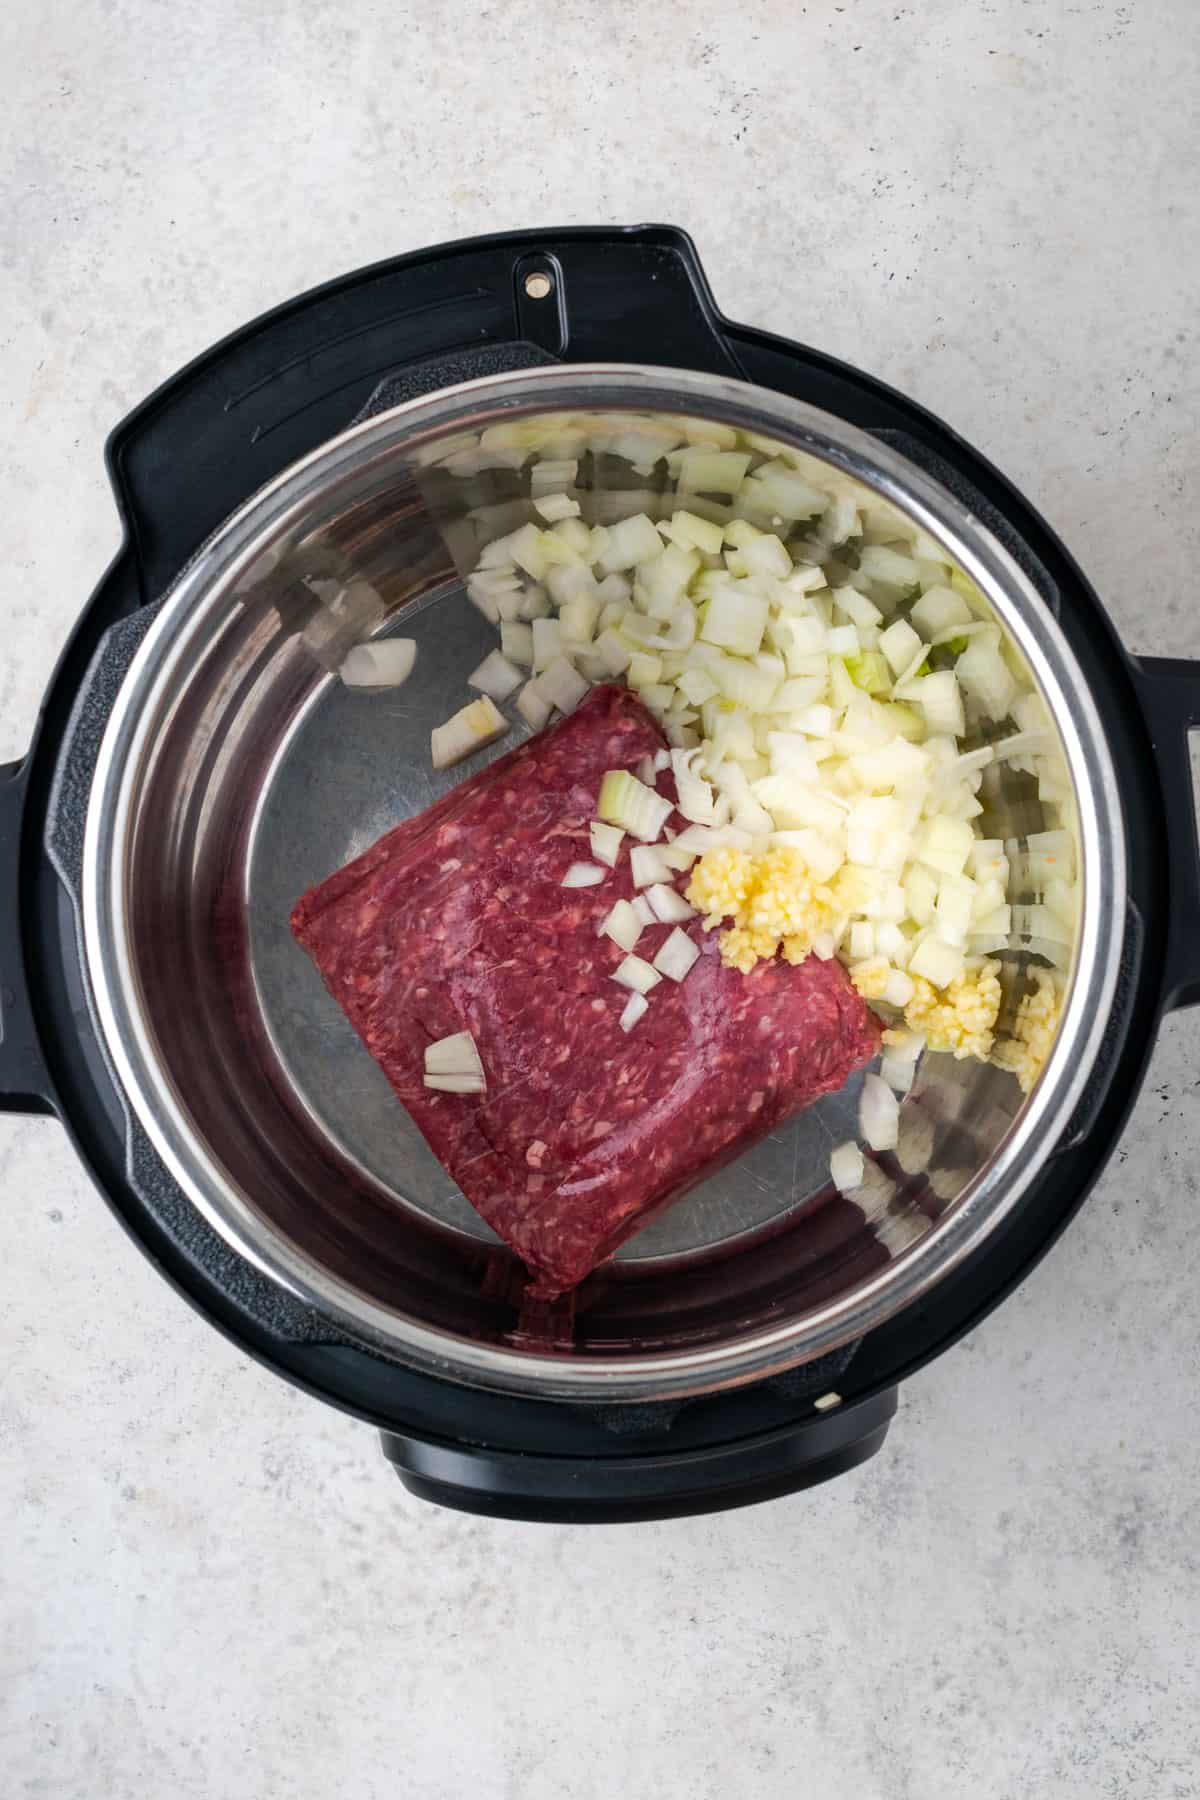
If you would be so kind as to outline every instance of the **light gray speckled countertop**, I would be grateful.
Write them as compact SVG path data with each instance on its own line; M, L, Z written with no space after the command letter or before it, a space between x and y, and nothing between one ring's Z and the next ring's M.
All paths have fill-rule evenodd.
M1198 1794L1200 1029L1195 1017L1169 1021L1119 1156L1068 1236L1000 1314L908 1388L885 1454L832 1488L744 1513L672 1525L579 1532L478 1522L421 1509L383 1472L370 1432L283 1387L196 1319L127 1244L52 1122L0 1119L0 1708L5 1800L560 1800L795 1800L1176 1800ZM160 0L7 0L0 21L7 89L0 124L0 434L5 633L0 648L0 761L22 753L56 651L118 538L99 453L110 425L180 363L261 309L336 273L431 241L527 223L668 219L691 229L728 314L820 345L912 392L993 456L1065 533L1134 649L1200 656L1199 11L1193 0L743 0L740 5L328 0L218 0L188 9Z

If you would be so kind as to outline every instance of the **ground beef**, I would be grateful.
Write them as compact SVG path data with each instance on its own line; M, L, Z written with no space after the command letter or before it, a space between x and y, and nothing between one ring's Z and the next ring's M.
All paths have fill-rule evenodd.
M633 895L627 854L602 885L565 890L561 878L572 861L590 860L589 830L602 777L609 768L632 768L664 742L653 718L627 688L610 684L594 690L573 715L480 772L300 899L291 928L447 1170L485 1220L530 1268L537 1297L571 1289L653 1214L818 1096L835 1089L878 1048L878 1027L836 961L762 962L748 976L722 967L714 935L689 922L702 955L682 984L665 979L651 992L648 1012L628 1035L617 1024L629 993L610 978L624 953L597 929L616 899ZM475 1037L488 1080L485 1096L433 1092L422 1084L426 1045L464 1029ZM637 954L651 961L672 927L653 926L638 941Z

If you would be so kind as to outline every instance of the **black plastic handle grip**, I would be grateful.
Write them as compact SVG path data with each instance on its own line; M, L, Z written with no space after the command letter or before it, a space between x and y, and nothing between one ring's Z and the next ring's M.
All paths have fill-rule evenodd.
M868 1460L881 1448L897 1406L897 1389L890 1388L824 1413L810 1413L795 1424L715 1446L663 1454L578 1457L522 1454L383 1433L382 1448L406 1488L420 1499L468 1513L540 1523L617 1523L683 1517L762 1502L823 1483Z
M1163 1002L1168 1009L1200 1004L1200 847L1190 753L1190 730L1200 728L1200 662L1179 659L1143 657L1135 663L1147 729L1158 766L1167 831L1167 855L1169 863L1169 905Z
M47 1114L56 1111L53 1089L42 1054L25 970L19 885L28 769L27 763L0 764L0 1112Z

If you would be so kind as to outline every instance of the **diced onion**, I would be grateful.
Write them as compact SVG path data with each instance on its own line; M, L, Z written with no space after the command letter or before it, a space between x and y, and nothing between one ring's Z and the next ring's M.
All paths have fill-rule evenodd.
M906 620L897 620L881 633L878 647L887 659L894 676L899 677L912 666L915 658L918 667L924 655L924 647L918 634Z
M632 952L645 926L635 904L623 899L617 901L603 922L600 934L607 935L621 949L627 953Z
M526 683L515 703L517 711L534 731L540 731L548 722L552 709L551 703L544 696L536 679Z
M417 647L414 640L407 638L388 638L356 646L349 650L342 662L339 671L342 682L348 687L383 688L401 686L409 677L415 664Z
M454 1075L472 1075L484 1082L484 1070L474 1038L470 1032L459 1032L430 1043L423 1054L426 1074L443 1076Z
M533 638L531 625L520 621L506 621L501 624L501 652L510 663L518 665L524 669L531 669L533 661Z
M769 612L769 603L765 596L739 591L744 586L740 582L716 589L711 599L701 632L704 641L744 656L753 656L760 647Z
M601 865L582 862L575 862L570 865L563 877L560 885L566 888L582 888L598 885L606 878L606 869Z
M612 979L618 983L640 994L648 993L661 979L661 975L648 963L636 955L628 954L614 972Z
M590 646L594 635L601 606L599 600L593 595L581 595L562 605L559 615L564 644L574 651L581 646Z
M619 1023L622 1031L628 1033L640 1020L648 1009L648 1001L641 992L632 992L620 1016Z
M604 663L608 673L614 676L622 674L630 667L631 651L618 632L609 627L601 631L594 644L594 652Z
M964 958L963 950L946 944L932 936L923 939L909 959L908 972L912 975L920 975L936 987L946 987L962 973Z
M676 927L660 947L653 961L653 967L663 975L676 982L682 981L690 971L700 954L699 946L682 931Z
M927 826L915 846L915 855L923 863L945 875L960 875L964 867L974 841L974 835L968 822L935 817Z
M686 820L702 824L718 824L724 821L718 816L719 804L711 786L695 772L694 765L699 751L674 750L670 757L677 793L677 809ZM727 806L724 817L728 816Z
M955 678L965 694L989 717L996 721L1006 718L1017 693L1017 683L998 645L977 640L969 643L957 660L954 672Z
M470 1074L450 1074L444 1075L426 1073L422 1079L426 1088L441 1091L466 1095L486 1092L486 1083L480 1077Z
M887 978L882 998L890 1005L903 1009L913 997L915 985L911 977L903 970L893 969Z
M507 699L523 682L524 676L521 670L513 665L501 652L493 650L468 678L468 685L478 689L497 702Z
M597 802L597 812L602 820L618 826L646 844L658 839L672 810L671 802L641 782L627 770L610 770L604 776Z
M597 558L602 574L618 573L633 568L636 564L654 559L662 553L663 543L651 520L644 514L636 514L629 518L619 520L608 528L607 537L602 554Z
M610 867L615 867L625 833L622 829L599 820L593 820L589 828L591 852L594 858Z
M646 897L657 920L663 923L678 923L695 916L695 910L676 889L664 883L656 883L646 888Z
M509 724L487 695L463 708L431 733L431 748L433 765L436 770L451 767L475 751L492 743L510 729Z
M659 525L660 532L674 542L684 548L695 548L710 555L718 554L723 544L723 527L686 510L679 510L674 513L669 521Z
M572 713L589 691L589 684L572 666L565 658L560 656L554 659L537 678L541 694L564 714Z
M665 852L661 845L634 845L630 852L630 865L634 886L638 889L669 882L672 869L666 859Z
M533 665L536 673L541 673L561 655L563 636L561 622L556 618L541 618L533 621L532 628L533 652Z
M929 730L936 733L944 732L958 737L965 732L965 717L960 689L954 671L944 670L924 677L918 684L917 702L922 708Z
M860 575L870 580L903 590L915 587L919 579L919 571L914 560L883 545L870 544L864 547L860 555L859 570Z
M898 1141L899 1106L895 1095L887 1084L879 1075L869 1072L864 1076L859 1111L859 1122L863 1137L871 1149L878 1151L894 1149Z
M841 1192L850 1192L861 1186L865 1177L865 1162L861 1149L854 1142L844 1142L834 1149L830 1157L830 1174L836 1188Z
M936 586L927 590L913 607L910 615L912 626L928 640L950 626L972 622L972 615L963 598L950 587Z

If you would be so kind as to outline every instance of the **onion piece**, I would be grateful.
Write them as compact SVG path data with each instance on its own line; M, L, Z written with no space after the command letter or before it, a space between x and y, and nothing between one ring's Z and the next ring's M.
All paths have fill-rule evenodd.
M501 652L510 663L519 665L524 669L531 669L533 661L533 638L531 625L520 621L504 621L501 625Z
M916 1066L915 1061L897 1055L890 1051L881 1058L880 1069L880 1076L898 1096L905 1097L911 1089L915 1074Z
M606 935L622 950L628 954L633 950L645 926L635 904L623 899L616 902L602 924L601 935Z
M593 559L598 565L602 575L621 572L662 555L663 542L652 522L643 512L616 522L607 528L607 534L601 554Z
M695 916L695 910L676 889L664 883L656 883L646 887L646 897L657 920L662 923L679 923Z
M962 973L964 962L964 949L948 945L932 935L924 938L911 955L908 967L910 975L919 975L936 987L943 988L947 986Z
M688 510L679 510L674 513L669 521L659 522L658 529L661 534L682 548L694 548L710 555L719 554L723 541L723 527Z
M898 1141L899 1106L895 1095L887 1084L879 1075L869 1072L864 1077L859 1110L860 1130L869 1147L877 1152L894 1149Z
M450 1074L444 1075L426 1073L422 1079L426 1088L452 1093L465 1094L484 1093L487 1089L483 1079L472 1074Z
M653 967L663 975L676 982L682 982L700 956L699 946L677 926L660 947L653 961Z
M532 627L533 649L533 665L536 673L541 673L561 655L563 638L562 626L557 618L540 618L533 621Z
M865 1160L859 1146L852 1142L844 1142L834 1149L830 1157L830 1176L839 1192L850 1192L861 1186L865 1177Z
M564 714L572 713L589 691L589 684L564 657L558 656L537 677L541 694Z
M475 751L494 742L510 729L509 723L487 695L463 708L431 733L431 754L434 768L439 770L453 766Z
M925 651L922 641L908 621L897 620L881 633L877 647L885 656L895 678L899 678L911 669L918 667L924 659Z
M604 663L609 674L616 676L623 674L630 666L631 652L628 646L616 630L606 627L595 640L594 652Z
M408 638L388 638L355 646L348 651L340 666L339 674L344 686L360 688L383 688L400 686L409 678L415 664L417 647L415 640Z
M747 590L749 584L731 581L728 585L718 588L712 595L701 631L703 641L743 656L753 656L760 648L769 613L768 599Z
M594 636L601 607L599 600L592 595L580 595L561 606L559 615L564 645L574 652L577 647L590 648Z
M594 819L590 824L589 831L591 852L595 859L611 868L616 866L621 844L626 834L619 827Z
M928 640L951 626L974 623L970 609L961 595L948 586L935 586L926 590L913 607L910 616L913 627Z
M477 1046L471 1033L463 1031L435 1041L426 1046L424 1054L424 1065L426 1073L434 1075L473 1075L483 1082L485 1077Z
M628 954L612 975L613 980L639 994L646 994L662 979L661 975L648 963L636 955Z
M689 825L679 835L672 847L679 852L687 851L700 856L710 849L723 848L749 849L752 842L751 834L732 825L726 825L716 828L699 825Z
M516 710L535 732L543 729L549 719L552 709L551 703L544 696L536 679L527 682L516 700Z
M671 802L640 781L627 770L609 770L604 776L597 802L597 813L603 821L618 826L645 843L652 843L659 838L672 810Z
M639 1022L648 1009L648 1001L642 993L632 992L619 1018L620 1029L627 1034Z
M671 869L665 858L663 849L656 845L639 845L634 846L630 852L630 867L635 888L647 888L654 884L664 884L670 881Z
M523 672L512 664L499 650L493 650L467 678L468 685L481 691L497 702L507 699L525 680Z
M676 808L685 819L698 824L720 825L728 815L728 803L719 802L708 782L696 773L694 765L700 753L696 750L686 751L677 749L672 752L670 758L677 794ZM719 816L723 804L725 817Z
M569 866L560 883L562 887L571 889L588 887L600 884L606 877L607 870L600 865L576 861Z

